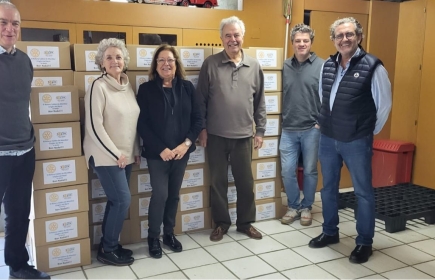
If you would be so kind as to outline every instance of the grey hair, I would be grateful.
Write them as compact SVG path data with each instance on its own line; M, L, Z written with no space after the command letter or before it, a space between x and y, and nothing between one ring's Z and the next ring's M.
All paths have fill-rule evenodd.
M123 41L116 38L108 38L110 39L105 39L101 40L99 44L97 49L97 53L95 57L95 63L102 72L104 72L104 70L102 67L103 60L104 58L104 54L107 49L111 47L115 47L121 50L123 57L124 63L124 67L123 71L127 70L129 61L130 61L129 53Z
M293 43L296 33L305 33L309 34L311 42L313 42L315 34L314 30L309 26L304 24L305 23L299 23L301 24L296 24L291 30L290 32L291 36L291 42Z
M335 30L338 26L346 23L350 23L354 24L355 28L356 36L361 35L361 42L363 38L364 38L362 25L356 19L352 17L346 17L348 18L337 19L330 27L330 38L332 41L335 37Z
M3 7L7 9L13 9L17 11L19 16L20 16L21 19L21 17L19 12L17 8L17 7L8 0L0 0L0 7Z
M245 26L244 22L237 17L236 16L232 16L228 18L226 18L221 20L220 27L220 36L222 39L223 33L222 35L223 30L226 25L235 25L235 24L239 25L240 28L242 32L242 36L244 36L245 32Z

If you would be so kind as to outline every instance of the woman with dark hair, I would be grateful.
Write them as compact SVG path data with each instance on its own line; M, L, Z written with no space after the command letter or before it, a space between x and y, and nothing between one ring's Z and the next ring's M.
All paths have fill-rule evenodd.
M195 99L195 88L190 81L185 80L185 72L178 53L175 48L166 44L162 44L155 51L149 72L149 81L143 84L139 88L137 99L140 109L139 121L137 126L139 134L143 140L142 156L147 159L152 189L152 194L149 209L149 218L148 241L150 255L154 258L161 258L162 251L159 239L161 225L163 222L163 244L167 245L173 252L182 252L182 245L174 236L175 219L179 200L179 194L189 155L196 148L194 143L203 126L198 104Z

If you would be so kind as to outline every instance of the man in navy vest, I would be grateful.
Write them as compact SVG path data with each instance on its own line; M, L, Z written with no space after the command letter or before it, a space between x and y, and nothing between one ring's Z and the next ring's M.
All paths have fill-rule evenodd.
M375 204L372 183L372 172L371 165L372 155L373 135L379 133L387 120L391 107L391 86L387 73L381 61L373 55L366 53L360 44L363 38L362 25L355 19L351 17L336 20L331 26L330 30L331 38L338 52L327 60L324 64L319 85L319 93L322 103L318 121L321 132L319 147L319 157L323 179L323 188L321 192L323 208L323 232L317 237L312 239L308 245L312 248L320 248L339 242L338 193L341 169L344 161L349 170L357 199L356 220L356 227L358 234L356 241L356 247L352 252L348 260L353 263L364 263L371 257L375 222Z

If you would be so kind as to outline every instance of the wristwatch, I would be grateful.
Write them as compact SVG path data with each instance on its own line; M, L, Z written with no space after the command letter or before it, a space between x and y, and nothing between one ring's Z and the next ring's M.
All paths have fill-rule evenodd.
M190 147L192 144L191 140L187 138L186 138L184 142L184 144L188 147Z

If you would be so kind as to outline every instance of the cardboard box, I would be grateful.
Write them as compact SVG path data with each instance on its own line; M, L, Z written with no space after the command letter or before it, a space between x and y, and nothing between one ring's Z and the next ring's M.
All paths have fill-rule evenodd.
M206 156L206 150L204 147L200 146L199 147L199 143L195 143L196 145L196 149L194 152L190 153L188 163L186 164L191 165L197 165L195 164L207 165Z
M132 87L133 91L137 94L139 89L139 87L141 84L146 82L150 80L149 79L148 71L127 71L127 75L129 79L129 81Z
M75 44L71 46L74 58L74 67L75 71L100 71L98 67L95 63L95 57L97 53L98 44Z
M80 212L78 213L70 214L30 220L32 230L29 230L29 234L34 237L35 246L42 246L50 244L86 238L90 237L89 236L87 219L88 221L88 212Z
M264 220L273 219L281 217L282 205L282 199L280 198L276 198L272 199L266 199L258 201L256 201L256 221L260 221Z
M63 86L74 85L73 72L72 70L35 70L34 73L32 82L31 86L34 87L59 86Z
M218 53L225 50L224 49L223 47L212 47L212 53L213 55Z
M35 164L35 171L33 179L33 187L35 191L38 190L78 184L88 184L88 177L87 175L88 171L84 155L79 157L74 157L58 159L44 160L38 160Z
M206 208L210 207L210 186L202 186L204 187L189 188L180 190L180 200L178 206L178 211L184 212L197 209Z
M208 229L212 228L211 227L211 208L205 208L203 209L199 209L183 212L177 212L176 221L176 225L174 229L174 234L179 234L183 232L190 232Z
M149 206L151 198L151 193L147 193L145 194L137 195L133 195L131 199L130 212L130 216L132 220L137 220L144 217L148 216Z
M208 186L210 185L208 165L193 165L191 166L187 166L183 179L183 182L181 188L187 188L204 186Z
M281 48L267 48L255 47L251 47L248 49L244 50L248 55L252 56L258 60L263 70L282 70L283 66L283 49Z
M34 241L31 237L30 255L32 256L33 263L39 270L48 272L70 268L83 266L91 264L91 260L90 239L88 238L60 243L46 245L37 247L34 245Z
M185 70L187 71L194 70L200 70L202 65L204 61L208 56L212 55L212 47L184 46L179 46L175 47L179 53L181 60Z
M36 160L69 157L80 156L82 152L81 143L80 122L66 122L64 123L34 124L34 127L36 139L35 147Z
M98 78L102 76L102 72L76 72L78 71L74 72L74 84L78 89L79 93L79 97L84 97L87 91L89 86L91 86L93 81Z
M133 164L132 169L132 171L136 171L149 169L148 168L148 166L146 158L142 157L141 156L141 161L140 165Z
M63 122L80 121L78 89L74 86L52 86L50 87L33 87L31 92L30 103L31 119L33 124L44 123L52 123Z
M71 70L70 46L70 42L47 42L25 41L16 41L16 47L27 54L29 57L35 70L42 69L62 69Z
M236 187L234 183L230 183L232 184L228 184L228 189L227 194L228 204L235 204L237 201L237 191Z
M261 159L253 160L251 164L252 171L254 179L255 180L268 179L272 178L276 178L279 173L280 169L279 158L269 158L267 159Z
M266 112L268 115L271 114L281 114L282 110L282 93L280 92L266 92L265 95Z
M140 71L147 70L150 68L155 50L158 46L154 45L128 45L127 47L130 57L130 61L128 67L129 70Z
M268 115L267 117L266 130L264 135L265 137L272 136L277 136L281 134L281 123L282 125L281 115Z
M252 145L252 159L257 159L273 157L278 157L279 155L279 138L280 137L277 136L273 137L264 137L263 140L263 145L261 149L254 149L254 142Z
M281 92L282 90L282 71L275 71L265 70L267 71L263 71L264 77L264 88L265 92Z
M101 240L102 234L102 232L101 228L102 224L95 224L97 225L93 225L89 226L89 235L91 243L91 248L96 249L98 248ZM123 226L118 240L121 245L126 245L131 243L131 220L124 220Z
M147 217L141 217L143 218L132 219L131 222L131 229L130 231L131 243L138 243L146 240L148 236L148 230L149 226ZM163 223L160 228L160 235L162 235L163 231Z
M129 183L131 195L146 194L151 194L152 189L150 180L150 176L148 171L147 169L145 170L135 171L131 172L130 178L130 182Z
M186 80L187 80L191 81L195 88L197 87L199 76L199 71L186 71Z
M281 197L281 193L282 181L280 177L274 178L254 181L254 185L253 189L255 200L258 200L270 198ZM230 184L228 188L227 196L228 200L229 208L236 206L237 200L237 190L235 184Z
M89 199L92 200L103 199L107 197L99 179L97 178L89 178L88 191L89 189Z
M87 211L89 210L88 197L87 184L80 185L77 185L40 190L35 190L33 193L32 217L37 219L56 216Z
M83 127L85 124L85 109L84 98L79 98L79 111L80 123ZM84 136L84 131L82 131L81 135Z

